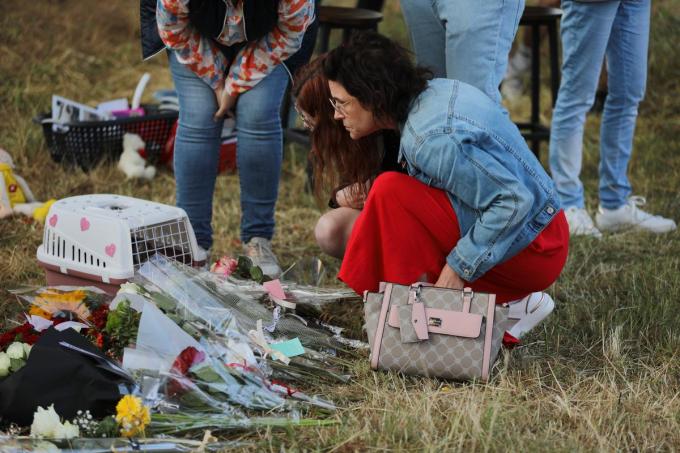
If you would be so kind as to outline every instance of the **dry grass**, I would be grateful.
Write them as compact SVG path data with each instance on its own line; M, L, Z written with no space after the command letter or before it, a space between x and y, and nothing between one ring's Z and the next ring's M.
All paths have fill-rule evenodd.
M335 427L270 433L265 431L247 437L259 442L258 449L283 450L363 451L368 450L430 451L656 450L673 451L680 445L680 298L680 241L677 232L666 236L627 234L607 235L603 240L575 239L572 243L569 261L561 278L551 290L558 303L554 316L519 349L503 355L493 381L487 385L459 385L371 372L365 360L355 362L356 379L350 385L319 389L342 405ZM142 72L153 73L148 93L171 84L163 56L144 64L139 59L137 1L90 2L73 0L45 0L38 2L0 1L0 145L13 154L19 170L41 199L97 192L126 194L173 204L174 198L173 175L165 171L150 183L128 182L110 165L87 173L68 171L50 161L38 126L31 123L32 116L48 110L53 93L92 103L121 96L129 96ZM680 115L677 38L680 21L674 0L660 0L654 3L648 94L642 106L631 173L636 192L649 196L651 210L680 220ZM311 230L320 212L304 189L305 151L287 148L277 214L277 233L274 243L285 264L318 253ZM5 323L19 311L15 300L4 289L45 282L34 258L42 228L15 217L0 221L0 309ZM216 251L226 253L238 247L239 197L237 176L219 177L215 206ZM590 206L596 206L598 117L590 117L587 131L584 176ZM387 2L388 19L380 29L404 42L406 38L396 2ZM331 285L339 262L325 257ZM512 109L514 115L526 113L525 106ZM543 113L548 120L550 112L547 102Z

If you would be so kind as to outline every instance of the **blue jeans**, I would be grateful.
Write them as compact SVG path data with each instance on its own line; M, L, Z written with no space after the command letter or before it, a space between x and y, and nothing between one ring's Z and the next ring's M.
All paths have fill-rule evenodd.
M461 80L478 88L500 105L501 99L499 88L507 67L509 53L524 7L524 0L400 0L402 11L408 28L418 64L432 69L435 77Z
M550 148L550 169L564 207L584 208L584 190L579 177L582 165L583 135L586 113L594 102L602 62L606 54L608 73L608 94L605 102L600 131L599 197L601 206L608 209L615 209L625 204L632 190L627 175L627 169L631 154L638 106L644 95L646 79L650 13L650 0L629 0L586 3L562 0L563 14L561 29L563 53L562 78L557 101L552 117Z
M282 158L282 131L280 117L280 106L289 78L287 70L283 65L279 65L264 79L250 90L240 95L236 107L237 147L237 163L240 183L241 203L241 240L245 243L253 237L272 238L274 230L274 211L277 198ZM218 165L222 121L215 122L212 118L218 107L214 91L189 69L177 61L174 52L169 51L170 69L179 98L180 112L174 154L174 163L176 183L176 204L187 212L199 245L207 250L212 244L212 204Z

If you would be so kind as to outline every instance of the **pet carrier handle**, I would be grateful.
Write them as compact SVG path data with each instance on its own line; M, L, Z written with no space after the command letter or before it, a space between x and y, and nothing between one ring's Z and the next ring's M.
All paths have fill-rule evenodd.
M420 301L420 295L423 287L426 286L431 287L434 285L424 282L418 282L411 285L409 295L408 303L412 304ZM474 296L474 292L471 287L466 287L462 289L463 305L463 313L469 313L472 299Z
M151 77L149 73L144 73L140 79L137 85L134 93L132 102L131 109L136 109L140 107L141 101L142 96L149 81Z
M54 121L49 114L41 114L32 118L33 123L41 125L44 124L49 124L54 122Z

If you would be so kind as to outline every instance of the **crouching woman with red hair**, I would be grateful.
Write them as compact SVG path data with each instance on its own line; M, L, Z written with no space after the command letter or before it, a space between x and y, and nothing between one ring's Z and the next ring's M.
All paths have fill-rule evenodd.
M478 89L457 80L433 79L428 71L414 66L406 50L384 37L371 33L356 36L348 45L333 50L322 61L322 76L327 80L336 128L341 124L351 139L360 141L387 130L401 133L397 163L408 173L385 172L373 180L361 211L353 220L338 277L359 294L366 290L376 291L381 281L409 284L419 281L427 281L441 287L460 289L466 286L478 291L495 293L497 302L510 304L510 316L518 320L506 339L515 341L550 314L554 306L552 298L544 292L560 275L568 254L568 226L552 181L527 146L516 127L501 108ZM331 158L332 163L342 161L346 168L355 168L367 159L374 159L375 150L367 148L349 162L339 149ZM313 136L327 133L315 124Z

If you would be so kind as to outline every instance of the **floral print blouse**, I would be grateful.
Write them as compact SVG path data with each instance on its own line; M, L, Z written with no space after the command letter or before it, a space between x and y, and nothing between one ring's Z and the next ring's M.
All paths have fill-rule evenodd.
M175 51L178 59L214 89L224 87L230 95L237 95L251 89L265 77L279 64L285 60L300 48L305 30L314 20L314 0L280 0L278 4L278 21L274 29L257 41L250 42L237 53L233 62L229 62L212 39L202 37L189 21L189 0L158 0L156 11L157 20L160 37L167 47ZM229 46L246 41L242 1L225 1L227 9L225 25L217 40L222 45Z

